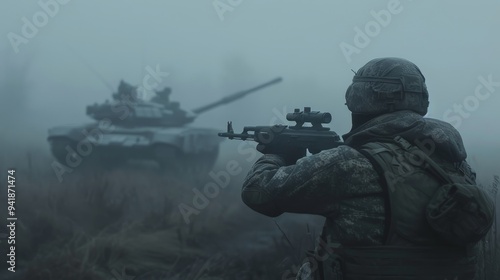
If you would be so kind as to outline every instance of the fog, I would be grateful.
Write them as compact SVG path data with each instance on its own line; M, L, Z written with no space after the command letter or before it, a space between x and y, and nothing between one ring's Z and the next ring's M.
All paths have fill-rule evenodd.
M90 277L86 279L109 279L115 265L137 264L136 276L148 267L173 273L194 273L177 279L198 279L222 267L221 275L232 275L231 264L242 263L233 267L235 275L256 275L265 271L279 275L301 262L291 255L305 253L304 239L314 245L314 237L320 232L324 217L285 213L275 221L254 212L241 201L240 186L255 158L237 152L239 141L222 141L220 157L211 170L220 174L232 162L236 162L242 172L228 178L224 187L207 172L190 173L189 162L181 172L138 164L108 169L100 165L90 173L82 166L78 172L64 174L64 182L58 177L47 139L49 128L61 125L82 125L94 121L85 114L88 105L110 101L121 80L140 87L152 72L159 73L155 90L167 86L172 88L171 100L180 102L183 109L192 109L282 76L282 82L200 115L190 126L226 130L226 121L232 121L236 132L247 126L283 123L285 114L296 108L308 107L333 114L333 120L328 126L342 136L351 129L351 116L345 104L345 92L357 70L372 59L382 57L402 57L418 65L425 77L430 96L428 117L448 121L459 130L468 153L468 161L477 172L479 183L490 186L489 192L496 193L500 162L499 128L500 82L500 2L495 0L476 1L386 0L367 1L231 0L192 1L182 0L37 0L33 1L2 1L0 14L0 169L17 168L20 225L17 229L20 242L16 253L21 279L74 279L68 273L104 273L102 278ZM224 189L200 209L195 202L209 184ZM73 252L84 252L76 269L72 272ZM193 222L186 220L184 204L197 208L188 214ZM498 242L488 238L491 248L499 248ZM496 256L483 262L494 266ZM217 264L219 253L223 254L222 265ZM211 271L203 271L211 260ZM30 273L38 274L39 278L29 278ZM137 225L129 228L129 220Z
M430 95L429 117L446 120L445 113L456 105L472 100L476 89L485 80L500 81L499 59L500 39L498 35L500 2L496 1L367 1L299 1L295 0L209 1L125 1L69 0L57 2L43 0L39 1L4 1L0 10L1 91L0 98L1 152L32 149L48 152L47 129L54 125L90 122L84 111L87 105L111 99L111 86L115 91L121 79L140 86L148 66L170 73L161 86L172 86L172 99L180 102L184 108L190 109L280 76L284 82L199 116L193 126L225 129L225 121L232 120L237 131L244 125L268 125L279 111L308 106L316 110L331 112L335 120L329 126L341 135L350 129L350 114L345 105L345 90L350 83L354 72L372 58L391 56L409 59L419 66L425 76ZM488 178L500 163L499 126L500 85L492 83L490 94L467 108L472 108L457 127L462 134L472 165ZM47 13L40 3L51 2L51 15L26 37L25 17L32 24L41 13ZM369 34L361 44L357 29ZM351 54L345 55L346 44L351 46ZM381 18L382 10L391 17ZM447 118L455 117L460 116L455 112Z

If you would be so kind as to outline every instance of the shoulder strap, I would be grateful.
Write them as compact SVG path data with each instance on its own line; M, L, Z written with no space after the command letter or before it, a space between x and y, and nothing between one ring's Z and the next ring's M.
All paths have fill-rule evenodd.
M370 142L359 147L358 151L364 155L372 164L379 175L381 185L384 191L386 215L385 216L385 240L387 245L396 236L396 221L402 217L396 218L392 212L400 202L393 199L393 197L400 197L400 192L407 192L404 187L407 182L405 177L407 173L411 174L415 168L424 170L428 172L430 176L434 176L445 184L451 182L449 175L433 160L428 156L421 149L416 146L411 144L400 136L396 136L392 141L380 142ZM423 187L418 189L428 197L432 197L436 189Z
M393 229L391 227L391 217L392 219L391 210L389 192L388 187L388 183L385 176L385 171L383 167L385 164L379 156L375 156L381 153L391 151L379 143L372 142L364 145L357 150L366 157L370 162L379 176L379 182L383 190L384 196L385 219L384 232L384 240L387 241L392 234Z
M397 136L393 139L399 146L410 153L416 157L421 159L426 164L422 164L423 168L429 171L437 177L442 183L449 184L453 183L453 181L448 173L432 159L421 149L417 145L413 145L401 136ZM469 180L469 176L463 176L468 180Z

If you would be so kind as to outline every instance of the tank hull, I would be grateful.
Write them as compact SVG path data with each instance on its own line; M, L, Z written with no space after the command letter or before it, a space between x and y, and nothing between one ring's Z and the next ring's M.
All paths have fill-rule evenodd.
M221 139L217 135L217 131L211 129L191 127L187 126L170 128L148 127L129 127L112 125L105 126L98 122L79 126L60 126L49 129L48 139L52 154L58 162L70 167L79 161L99 165L113 165L123 163L132 160L148 160L157 162L160 166L174 169L197 168L211 169L217 158Z

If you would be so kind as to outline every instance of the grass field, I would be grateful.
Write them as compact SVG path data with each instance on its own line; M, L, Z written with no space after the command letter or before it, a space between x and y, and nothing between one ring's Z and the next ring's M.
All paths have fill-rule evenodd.
M17 189L16 198L18 225L16 229L16 273L0 273L0 279L93 279L280 279L285 270L295 270L302 257L299 252L312 248L313 241L321 226L322 219L306 216L285 216L278 219L279 224L293 245L290 245L273 220L255 213L249 209L241 202L239 190L243 174L232 179L229 186L221 190L218 196L210 200L208 206L189 217L188 224L179 211L179 204L192 205L194 195L193 188L201 189L204 184L212 179L208 176L193 176L189 174L170 174L162 172L155 166L138 164L124 166L109 170L77 170L64 176L63 183L59 182L50 167L51 158L32 158L16 170ZM2 219L5 220L6 211L2 211ZM0 166L6 174L7 166ZM5 199L3 192L0 199Z
M108 170L94 170L76 169L73 173L65 175L62 183L58 181L50 166L51 157L26 154L25 158L19 157L23 164L18 165L16 197L18 222L16 229L16 273L2 271L0 279L45 280L72 279L76 280L167 279L264 279L288 279L286 271L296 271L304 256L304 251L312 247L322 225L323 218L301 215L283 215L277 219L281 232L272 219L256 214L245 206L240 200L240 185L249 166L242 165L244 172L231 178L230 184L209 201L208 206L189 216L188 224L179 210L180 203L193 206L194 188L200 189L214 179L207 175L171 174L160 171L157 167L144 164L128 165ZM498 234L495 224L490 234L481 245L480 278L489 280L500 279ZM500 178L496 177L483 186L496 195ZM0 166L3 173L9 168L3 160ZM221 170L225 164L220 162L215 166L214 171ZM0 219L5 220L6 211L1 211ZM2 191L0 199L7 199Z

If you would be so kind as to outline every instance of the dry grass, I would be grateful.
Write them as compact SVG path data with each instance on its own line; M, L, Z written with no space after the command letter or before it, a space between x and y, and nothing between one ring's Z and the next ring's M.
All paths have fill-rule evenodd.
M192 187L200 188L211 178L194 176L176 178L149 167L126 167L107 171L87 172L83 170L65 175L63 183L59 183L50 169L50 164L35 166L30 162L26 167L18 168L19 185L17 195L18 216L20 225L17 229L17 272L13 275L0 273L0 278L16 276L8 279L34 279L47 280L73 279L77 280L140 279L281 279L281 273L295 263L288 259L291 249L281 236L280 232L268 224L263 224L267 219L253 213L242 204L239 195L240 178L233 178L232 185L221 191L199 215L192 215L190 225L185 223L178 209L179 202L190 204L192 200ZM295 242L302 236L297 233L287 232ZM136 278L124 278L123 275L129 275Z
M478 280L489 280L500 279L500 240L498 230L498 223L500 219L498 208L496 209L496 219L490 231L484 240L481 241L479 245L480 256L479 261L479 265L480 267ZM486 187L482 186L495 198L495 205L497 205L498 199L498 190L500 182L500 176L494 176L493 182Z
M318 231L319 221L309 220L314 229L306 230L304 219L295 223L280 221L294 247L290 247L272 221L249 210L240 202L239 187L242 178L232 178L232 184L221 192L200 214L192 216L192 224L185 224L177 208L180 202L191 203L193 194L192 187L200 188L211 178L205 177L176 177L164 174L153 168L137 166L105 171L79 172L65 176L63 183L59 183L50 169L49 163L42 164L37 160L37 165L30 163L19 169L18 206L19 225L17 229L17 273L0 274L0 279L33 280L72 279L76 280L167 279L192 279L196 280L223 279L281 279L284 271L294 269L304 257L304 251L311 248ZM495 224L489 235L481 245L480 280L500 279L500 248ZM495 196L499 181L496 176L494 182L486 187Z

